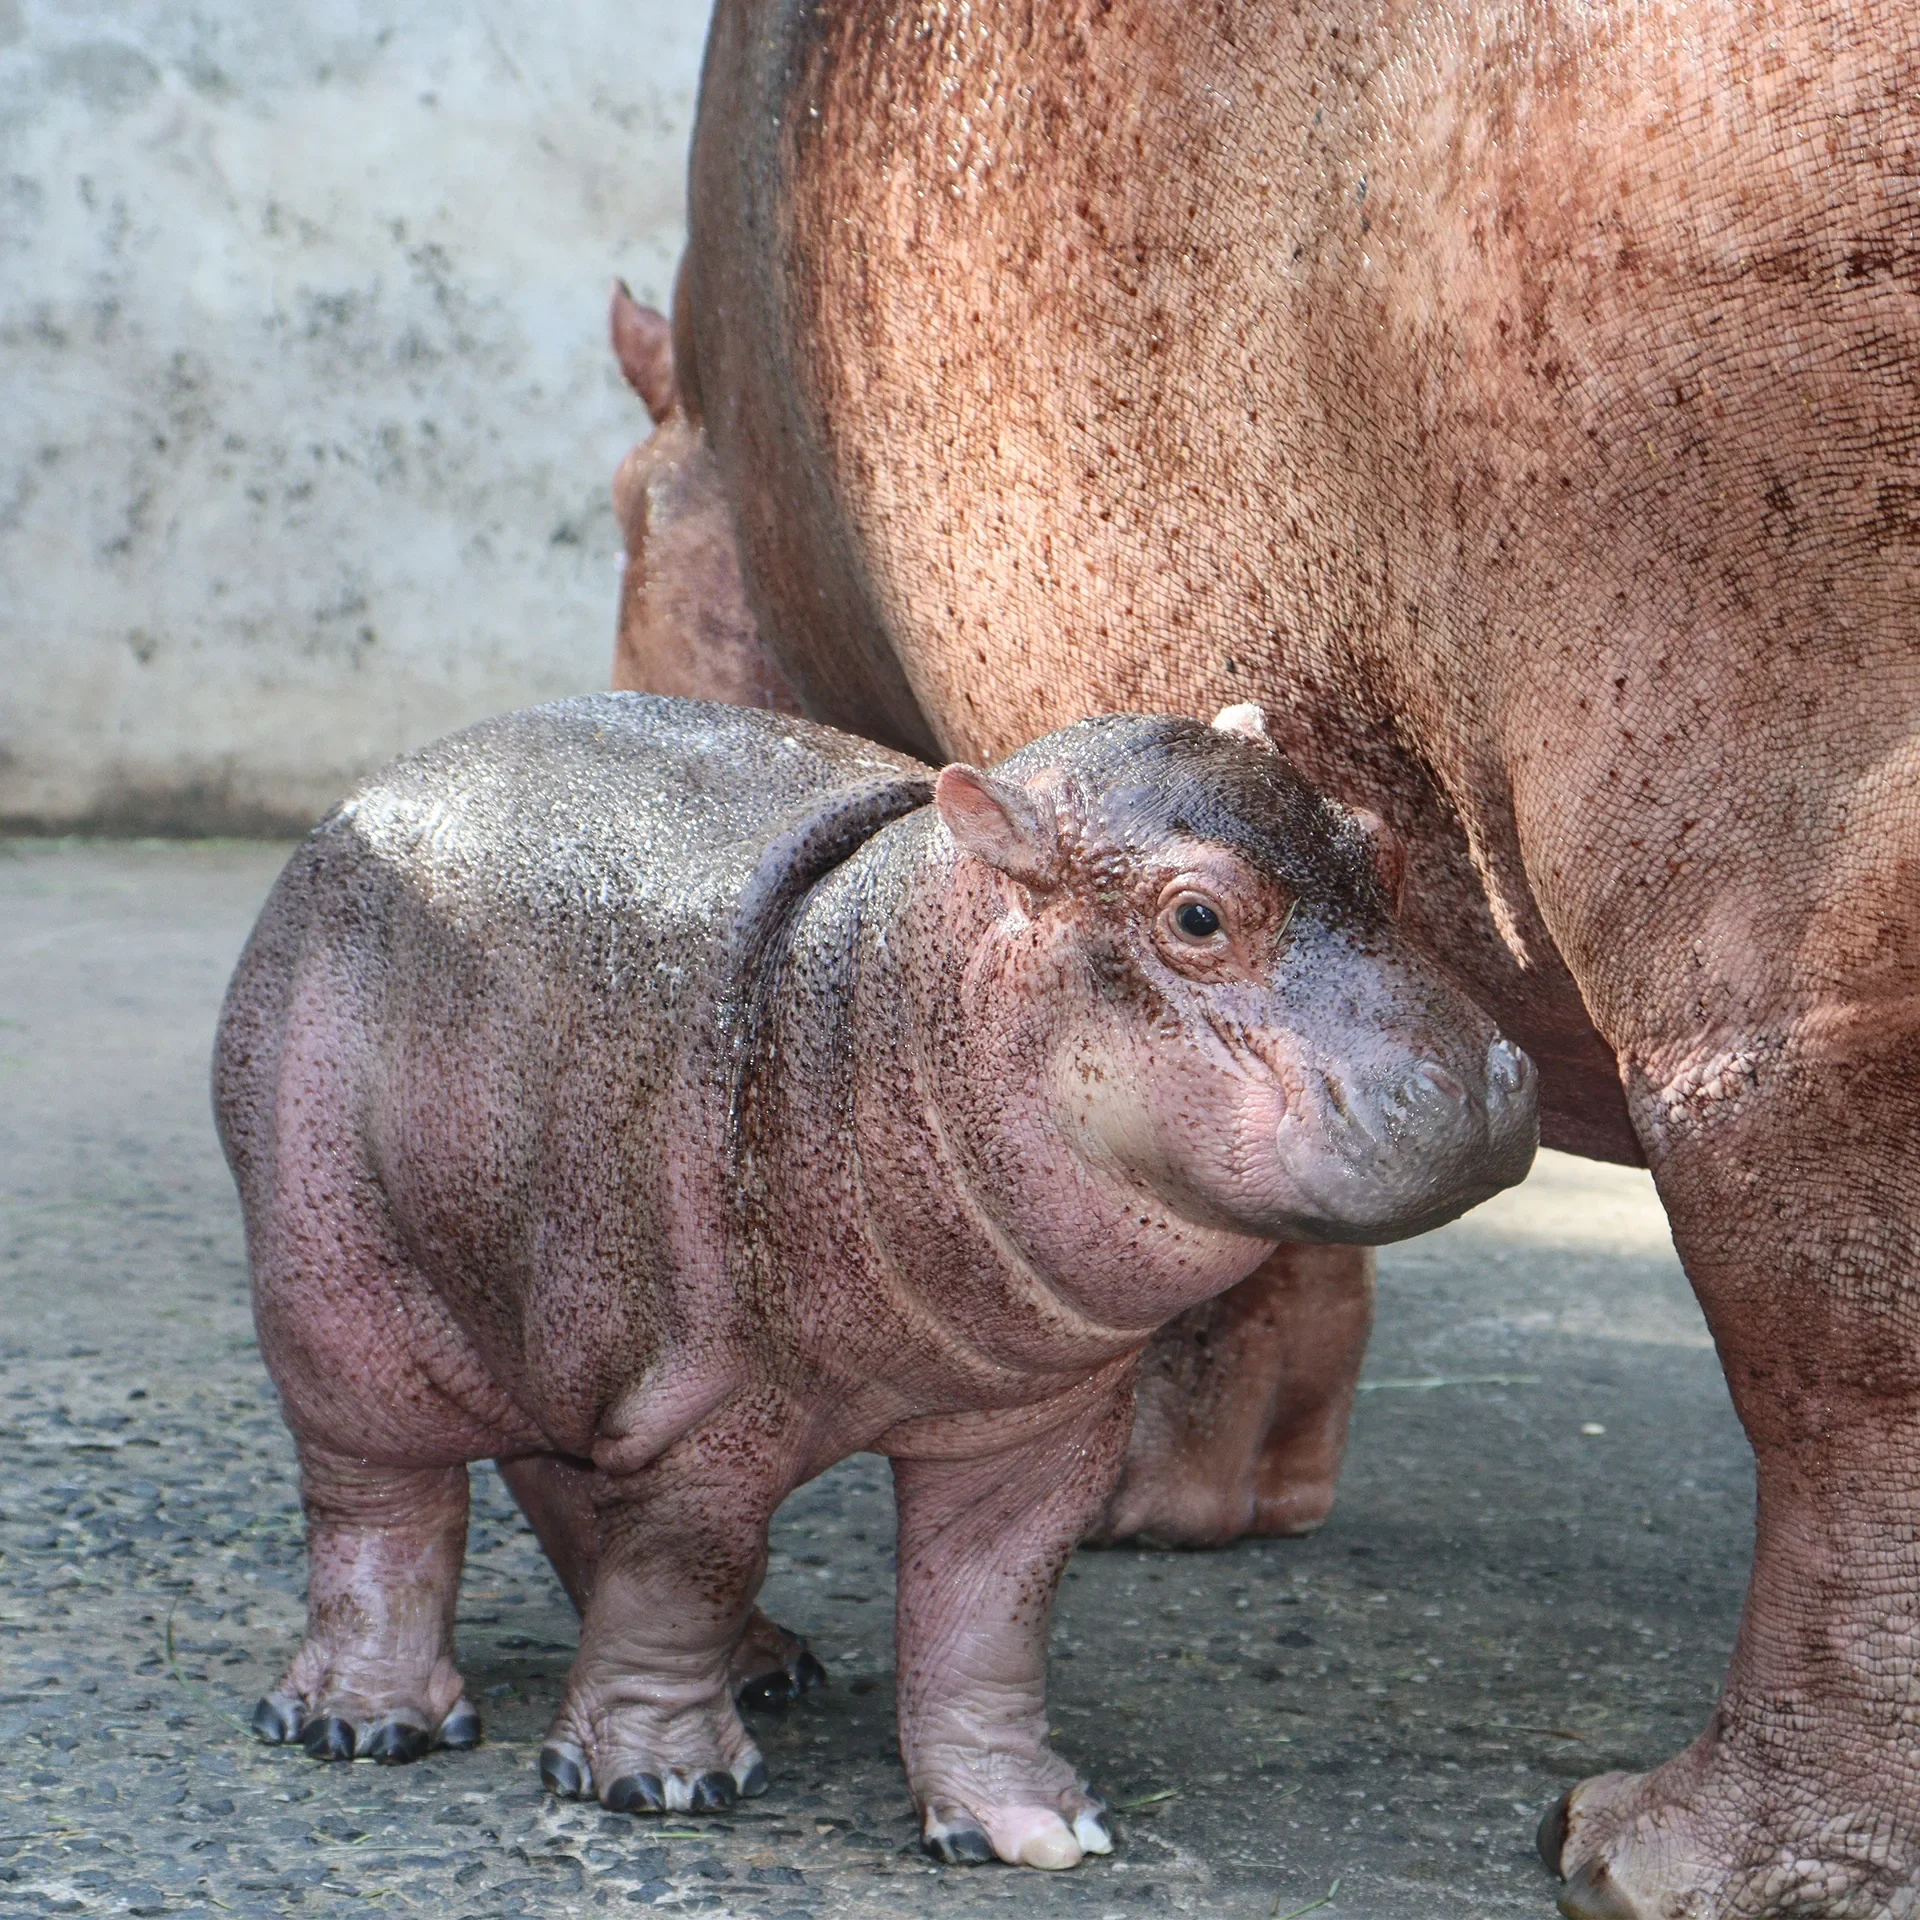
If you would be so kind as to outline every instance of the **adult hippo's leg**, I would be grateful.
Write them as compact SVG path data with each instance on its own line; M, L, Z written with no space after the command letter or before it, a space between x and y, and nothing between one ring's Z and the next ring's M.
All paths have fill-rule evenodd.
M1219 1546L1244 1535L1298 1535L1316 1530L1331 1509L1354 1395L1371 1325L1374 1294L1372 1251L1353 1247L1281 1247L1247 1281L1171 1321L1152 1341L1140 1371L1134 1422L1121 1482L1087 1538L1090 1545L1137 1539L1159 1546Z
M1920 1306L1920 1179L1913 1154L1920 1113L1920 1051L1907 1013L1887 1007L1885 1023L1855 1019L1849 1044L1834 1046L1814 1014L1788 1035L1753 1038L1695 1058L1636 1061L1630 1083L1676 1241L1716 1337L1736 1406L1755 1449L1758 1479L1756 1560L1722 1701L1695 1745L1649 1775L1605 1775L1577 1787L1542 1826L1542 1852L1568 1876L1561 1909L1578 1920L1662 1920L1668 1915L1906 1916L1920 1908Z
M589 1464L552 1453L504 1459L496 1463L579 1614L587 1613L601 1554L599 1503L611 1489L611 1481ZM802 1638L778 1626L756 1606L750 1611L730 1661L729 1682L741 1706L762 1710L782 1707L826 1679L826 1671Z
M1920 1021L1920 893L1914 888L1920 797L1920 664L1901 630L1800 681L1802 719L1777 757L1757 750L1787 698L1764 683L1716 712L1699 763L1636 767L1630 789L1623 750L1659 696L1657 679L1628 677L1615 738L1543 733L1535 754L1550 746L1576 794L1520 781L1521 830L1535 846L1556 930L1621 1061L1627 1097L1686 1271L1704 1309L1757 1464L1756 1546L1746 1602L1720 1702L1696 1743L1648 1775L1605 1775L1578 1786L1542 1827L1542 1849L1568 1874L1561 1907L1578 1920L1748 1920L1789 1915L1894 1920L1920 1913ZM1705 857L1675 862L1662 888L1622 880L1613 890L1555 886L1582 843L1594 863L1673 816L1712 823ZM1749 674L1795 672L1791 657L1772 656ZM1803 831L1816 794L1821 834Z

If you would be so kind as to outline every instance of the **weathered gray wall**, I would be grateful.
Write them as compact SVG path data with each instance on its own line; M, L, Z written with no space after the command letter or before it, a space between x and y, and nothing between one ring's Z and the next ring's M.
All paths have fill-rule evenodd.
M479 715L605 683L618 559L606 482L645 418L614 372L603 334L607 281L617 271L660 302L680 245L685 153L706 14L705 0L387 0L199 0L0 0L0 826L147 832L280 830L310 821L360 769Z

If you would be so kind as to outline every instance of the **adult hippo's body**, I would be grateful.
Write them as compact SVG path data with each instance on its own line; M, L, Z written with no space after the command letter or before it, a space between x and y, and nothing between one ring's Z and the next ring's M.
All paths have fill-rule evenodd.
M745 597L731 631L816 716L913 751L983 760L1089 712L1257 701L1309 780L1386 816L1412 847L1406 926L1538 1061L1547 1142L1652 1168L1759 1460L1758 1560L1723 1700L1698 1743L1654 1774L1587 1782L1564 1817L1565 1910L1587 1916L1907 1915L1920 1903L1920 1306L1915 1287L1920 949L1920 18L1900 7L1362 5L1332 14L1274 0L890 7L722 0L708 53L673 345L646 344L680 454L628 525L667 552L678 513ZM1160 1353L1112 1529L1196 1540L1301 1522L1287 1489L1333 1464L1367 1295L1361 1263L1338 1251L1277 1261ZM631 574L618 678L650 678L643 573ZM1334 1332L1302 1362L1302 1318Z

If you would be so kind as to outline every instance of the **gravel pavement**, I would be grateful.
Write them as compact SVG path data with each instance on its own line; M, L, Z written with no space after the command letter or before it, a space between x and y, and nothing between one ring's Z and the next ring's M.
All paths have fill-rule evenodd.
M460 1616L463 1671L488 1723L483 1748L402 1768L323 1766L248 1738L245 1717L298 1641L303 1571L292 1457L252 1341L237 1209L207 1116L207 1046L225 978L286 849L255 844L0 843L0 1914L567 1916L652 1909L780 1920L995 1914L1282 1916L1314 1908L1332 1919L1552 1914L1552 1885L1531 1850L1539 1811L1576 1776L1657 1762L1693 1736L1710 1707L1735 1624L1750 1544L1751 1468L1646 1177L1546 1155L1532 1181L1448 1230L1382 1255L1380 1320L1338 1512L1318 1537L1203 1554L1081 1553L1068 1570L1053 1641L1056 1741L1122 1809L1119 1852L1064 1875L934 1867L921 1856L892 1737L890 1514L885 1463L861 1455L792 1497L778 1519L764 1605L825 1658L832 1684L756 1730L774 1777L769 1795L720 1819L646 1823L548 1800L532 1767L576 1637L570 1609L491 1468L475 1470L475 1521Z

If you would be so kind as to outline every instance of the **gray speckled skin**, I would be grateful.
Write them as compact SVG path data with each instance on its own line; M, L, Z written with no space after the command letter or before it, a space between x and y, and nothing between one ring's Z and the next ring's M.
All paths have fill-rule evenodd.
M1086 720L981 773L923 765L797 718L618 693L504 717L379 773L323 822L284 872L235 975L216 1048L215 1103L246 1213L261 1345L301 1453L311 1559L308 1639L257 1724L320 1753L398 1759L478 1735L452 1656L468 1461L496 1455L583 1611L582 1645L542 1763L552 1785L636 1811L718 1807L766 1779L728 1684L797 1656L753 1610L771 1512L791 1488L861 1447L892 1455L899 1502L900 1735L933 1850L1061 1867L1108 1843L1095 1801L1045 1744L1043 1652L1054 1581L1118 1472L1139 1349L1157 1325L1241 1280L1283 1239L1376 1242L1436 1224L1525 1173L1535 1138L1532 1070L1469 1003L1404 957L1392 932L1398 854L1377 824L1313 796L1249 718Z

